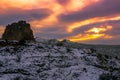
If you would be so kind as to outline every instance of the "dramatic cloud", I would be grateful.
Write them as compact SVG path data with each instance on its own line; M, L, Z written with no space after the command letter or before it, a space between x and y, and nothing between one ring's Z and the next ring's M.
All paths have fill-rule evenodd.
M120 44L120 40L119 42L120 36L120 0L74 0L13 0L15 1L9 0L1 0L0 5L1 5L0 10L0 33L2 34L4 29L3 25L4 26L11 23L12 22L20 20L24 20L28 21L31 25L33 30L34 30L34 34L36 37L47 38L64 39L68 39L72 41L85 43L100 44Z
M80 34L78 33L83 33L83 32L95 27L98 28L103 27L107 27L105 26L111 25L112 26L112 30L111 30L112 32L114 28L115 29L119 28L119 27L120 23L119 25L120 21L120 20L110 20L102 22L98 22L91 24L85 25L81 27L78 26L78 27L73 30L73 33ZM119 30L120 30L120 29L117 29Z
M84 8L80 11L70 12L72 13L66 14L62 14L59 16L60 20L64 22L64 21L67 22L72 22L81 21L92 18L99 17L103 17L111 15L116 15L120 13L120 8L118 7L120 7L119 3L120 5L120 0L112 1L114 0L101 0L99 3L93 4Z
M71 1L69 0L57 0L58 2L59 3L63 5L65 5L69 3Z
M110 42L113 42L110 40L117 39L118 39L117 43L119 43L119 38L116 38L119 36L120 32L120 23L119 25L120 21L120 20L109 20L109 21L94 23L95 24L90 24L80 27L79 27L75 29L74 30L72 33L76 33L71 37L68 38L73 41L88 42L94 41L97 42L98 40L98 43L103 43L103 41L105 41L105 45L107 40ZM103 38L102 39L102 40L99 39ZM111 43L110 43L108 44L113 44Z
M50 10L46 9L38 9L24 10L17 8L15 9L11 9L7 11L5 12L7 13L0 14L0 24L7 24L14 21L23 20L28 20L26 21L33 20L41 20L49 16L51 12Z
M47 38L52 39L50 38L55 39L63 39L69 36L73 35L75 34L66 32L66 29L64 27L66 26L61 26L57 25L59 26L55 25L47 26L49 25L45 26L45 28L41 27L40 29L39 27L33 28L35 32L36 31L35 33L37 33L36 36L37 37Z

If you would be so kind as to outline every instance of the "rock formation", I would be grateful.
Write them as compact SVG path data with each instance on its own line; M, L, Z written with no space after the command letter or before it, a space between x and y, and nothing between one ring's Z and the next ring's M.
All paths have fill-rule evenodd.
M11 25L7 25L5 31L2 36L2 39L9 40L14 40L21 41L30 40L34 40L33 32L31 28L29 23L26 23L26 21L20 21L16 23L12 23Z

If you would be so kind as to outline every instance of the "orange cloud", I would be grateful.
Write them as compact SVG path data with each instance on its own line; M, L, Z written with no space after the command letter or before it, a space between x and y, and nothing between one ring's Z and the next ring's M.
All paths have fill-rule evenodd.
M103 34L91 34L93 35L89 34L78 34L80 35L73 36L68 39L71 41L77 42L81 41L90 40L99 38L105 35Z
M112 16L102 17L98 17L86 20L78 22L73 23L69 25L67 30L68 32L72 32L75 28L77 28L87 25L100 22L104 22L110 20L120 20L120 15L114 15L116 16Z
M98 27L94 27L91 29L84 32L89 33L91 33L92 32L97 34L103 32L108 31L106 30L111 30L112 28L112 26L108 25L106 26L104 28L104 26L97 28Z
M105 32L112 29L112 26L108 25L107 26L103 26L96 28L98 27L94 27L88 30L83 33L67 38L71 41L78 42L82 41L86 41L93 40L101 38L105 39L109 39L113 37L107 34L105 34Z
M101 38L106 39L112 38L112 36L105 34L78 34L78 35L67 38L71 41L76 42L86 41L93 40Z
M69 0L69 3L65 5L64 6L59 4L59 3L54 0L52 1L48 0L42 1L44 0L40 0L39 3L43 3L40 5L41 8L47 8L53 11L53 13L48 17L42 20L36 20L29 22L33 25L32 26L39 28L41 28L48 25L49 26L56 24L57 25L61 25L59 21L58 20L57 16L63 13L67 13L66 14L72 11L80 10L80 9L84 8L84 7L96 2L99 2L95 0L88 0L90 1L82 0ZM39 5L37 6L38 8L39 6Z
M99 2L99 0L70 0L70 3L66 6L68 7L66 7L68 11L76 11L80 10L89 5L93 4L97 2Z
M93 3L98 1L96 0L88 0L90 1L82 0L69 0L69 3L68 4L63 6L64 5L60 5L56 0L13 0L15 1L11 0L1 0L1 4L0 2L1 7L3 10L4 12L6 9L15 8L27 9L42 8L46 8L51 10L52 11L54 12L48 17L41 21L42 20L39 20L31 21L31 23L35 25L36 26L41 25L45 26L42 24L49 24L49 25L53 24L58 23L58 21L57 16L62 13L67 13L71 11L74 11L79 10L83 8L88 5L92 4ZM36 24L33 23L38 23ZM0 11L1 13L1 9Z
M1 0L0 5L2 6L0 7L5 9L14 8L19 8L26 9L30 9L36 5L34 4L38 3L34 0Z

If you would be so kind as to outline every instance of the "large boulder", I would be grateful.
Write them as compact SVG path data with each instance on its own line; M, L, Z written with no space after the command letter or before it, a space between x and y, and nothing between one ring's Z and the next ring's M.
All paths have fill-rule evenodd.
M31 28L29 23L26 23L26 21L20 21L16 23L12 23L11 25L7 25L5 31L2 36L2 39L9 40L14 40L21 41L30 40L34 40L33 32Z

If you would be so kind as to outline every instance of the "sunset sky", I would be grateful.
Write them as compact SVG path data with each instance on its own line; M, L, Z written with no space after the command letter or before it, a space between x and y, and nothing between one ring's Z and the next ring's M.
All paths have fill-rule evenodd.
M31 25L34 32L35 37L46 38L53 38L61 40L62 39L68 39L75 42L85 43L94 44L112 44L116 45L120 44L120 0L0 0L0 30L1 36L4 31L5 26L10 23L19 21L20 20L24 20L28 21Z

